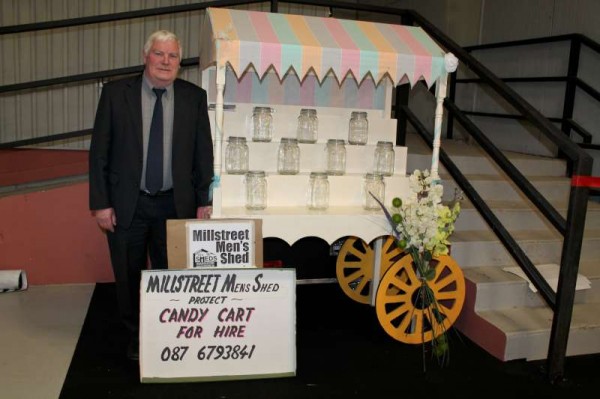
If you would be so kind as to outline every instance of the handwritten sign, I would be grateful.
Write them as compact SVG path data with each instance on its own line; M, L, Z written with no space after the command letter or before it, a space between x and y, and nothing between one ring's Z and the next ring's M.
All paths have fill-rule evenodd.
M140 374L142 382L167 382L265 378L294 376L296 372L295 312L295 269L183 269L179 270L146 270L142 273L140 317Z
M254 222L240 220L236 221L190 221L186 223L187 263L187 268L210 267L227 267L231 268L254 267L254 249L255 235Z

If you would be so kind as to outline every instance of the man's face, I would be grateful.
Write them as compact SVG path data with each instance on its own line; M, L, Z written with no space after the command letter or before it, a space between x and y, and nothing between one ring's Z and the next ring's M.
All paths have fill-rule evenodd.
M180 56L179 47L176 41L154 41L147 54L144 55L145 72L147 77L153 86L161 88L168 86L176 79L180 64Z

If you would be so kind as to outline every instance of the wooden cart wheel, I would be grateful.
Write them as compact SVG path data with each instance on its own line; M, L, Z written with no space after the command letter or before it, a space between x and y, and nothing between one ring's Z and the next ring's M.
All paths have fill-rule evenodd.
M378 289L375 303L378 320L386 332L395 339L404 343L417 344L431 341L433 337L433 329L432 324L434 304L425 305L419 300L421 283L416 274L411 255L406 255L391 266L383 277ZM439 335L450 328L458 317L463 306L465 297L465 283L462 271L455 261L448 255L436 257L435 278L428 282L437 300L442 322L435 322L435 337Z
M345 293L352 299L360 303L368 304L370 301L370 295L373 276L374 254L374 250L360 238L354 237L347 238L339 251L336 263L336 274L338 282ZM394 239L390 235L384 242L382 246L381 257L381 265L380 276L383 276L387 269L403 255L395 243Z

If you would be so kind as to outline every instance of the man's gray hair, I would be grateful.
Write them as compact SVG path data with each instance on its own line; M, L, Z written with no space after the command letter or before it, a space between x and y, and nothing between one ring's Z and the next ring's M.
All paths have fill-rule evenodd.
M146 57L149 51L155 41L163 42L168 41L174 41L178 44L179 50L179 56L181 61L183 54L183 50L179 39L175 33L165 30L159 30L152 33L148 38L143 48L143 52Z

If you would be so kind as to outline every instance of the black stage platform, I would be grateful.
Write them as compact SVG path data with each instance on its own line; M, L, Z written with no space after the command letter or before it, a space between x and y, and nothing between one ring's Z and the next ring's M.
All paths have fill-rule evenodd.
M587 393L600 387L600 355L568 358L565 372L567 379L563 385L552 385L547 382L542 371L545 363L519 361L501 362L492 357L454 330L450 330L451 343L450 364L443 369L427 356L427 371L423 371L422 349L420 345L408 345L395 341L386 334L378 323L374 308L354 302L346 296L336 284L298 285L297 290L297 373L296 377L240 381L164 384L140 384L138 365L126 359L126 337L117 317L114 284L97 284L89 309L60 398L201 398L205 399L264 398L411 398L420 397L458 398L486 396L524 398L564 397Z

